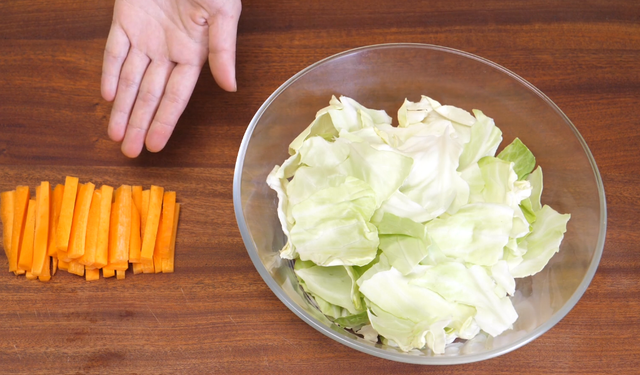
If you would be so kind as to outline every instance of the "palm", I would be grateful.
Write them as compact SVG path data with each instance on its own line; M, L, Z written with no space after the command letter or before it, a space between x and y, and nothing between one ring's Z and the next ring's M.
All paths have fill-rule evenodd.
M165 1L157 0L117 0L114 9L114 20L107 43L103 68L102 93L105 100L114 100L109 126L109 135L113 140L122 141L122 150L127 156L136 157L145 143L150 151L158 151L164 147L188 101L208 54L213 75L220 86L229 91L235 91L234 67L235 51L235 33L240 10L239 1L217 0L198 1L182 0Z
M142 9L139 1L122 1L123 10L120 14L120 24L124 31L131 41L131 47L139 50L155 61L166 60L180 64L202 66L206 58L208 48L207 44L208 40L206 27L190 23L185 25L180 18L181 14L177 14L167 7L167 3L161 4L145 1Z

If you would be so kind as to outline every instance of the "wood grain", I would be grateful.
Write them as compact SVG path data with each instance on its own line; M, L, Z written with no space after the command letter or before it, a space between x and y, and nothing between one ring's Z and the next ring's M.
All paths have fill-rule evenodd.
M223 373L236 374L388 373L561 374L636 374L640 365L640 230L640 129L640 4L636 1L508 1L328 0L323 2L258 0L244 1L238 36L237 70L239 91L233 94L221 91L205 68L189 104L167 148L159 154L145 153L135 160L126 159L105 133L111 104L101 100L99 88L102 54L112 15L113 1L17 0L0 3L0 192L21 184L34 186L42 180L60 184L67 173L97 184L159 184L178 192L178 201L183 202L175 274L130 276L124 282L111 279L89 283L63 272L47 283L29 282L6 272L0 273L0 373ZM589 145L602 174L608 205L608 231L604 254L593 282L576 307L548 333L516 351L485 362L449 367L423 367L386 361L354 351L323 336L291 313L271 292L252 266L237 229L232 203L232 181L236 154L247 125L264 100L284 81L313 62L350 48L387 42L413 42L443 45L483 56L517 73L547 94L568 115ZM6 259L0 258L0 269L6 269Z

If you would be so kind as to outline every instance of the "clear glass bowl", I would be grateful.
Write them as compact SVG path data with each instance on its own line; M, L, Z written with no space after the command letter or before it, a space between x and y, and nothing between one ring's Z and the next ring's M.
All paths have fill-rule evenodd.
M260 108L248 127L240 148L235 171L233 193L235 213L242 237L255 267L276 296L301 319L330 338L359 351L390 360L420 364L457 364L479 361L501 355L527 344L554 326L569 312L582 296L594 276L603 250L606 228L606 202L600 174L586 143L571 122L553 102L532 85L508 70L480 57L449 48L419 44L384 44L364 47L344 52L315 63L292 77L273 93ZM542 201L562 213L571 213L568 229L560 250L543 271L531 277L519 280L513 302L520 316L512 329L495 338L480 336L476 339L451 346L444 355L435 355L428 350L404 353L394 347L370 343L334 325L317 310L299 287L290 261L280 260L278 253L286 241L276 215L277 197L264 181L272 168L286 159L289 143L312 122L317 111L327 105L332 95L345 95L370 108L385 109L393 118L405 98L417 101L423 93L441 102L470 110L479 109L494 120L503 133L503 147L517 136L531 149L544 171L544 189Z

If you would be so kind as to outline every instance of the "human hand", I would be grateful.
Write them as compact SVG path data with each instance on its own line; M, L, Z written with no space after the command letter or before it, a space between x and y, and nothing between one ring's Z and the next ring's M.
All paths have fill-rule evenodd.
M128 157L138 157L144 144L149 151L156 152L164 148L189 100L207 56L213 77L219 86L226 91L236 91L235 68L235 54L237 26L241 11L241 0L116 0L112 25L105 48L101 84L101 94L106 101L114 101L107 132L112 140L122 142L121 151Z

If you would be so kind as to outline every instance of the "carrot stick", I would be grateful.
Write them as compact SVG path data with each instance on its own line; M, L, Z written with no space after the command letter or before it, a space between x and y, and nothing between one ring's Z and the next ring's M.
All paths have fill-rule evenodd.
M100 216L96 249L96 255L93 266L97 268L102 268L108 264L109 238L111 213L113 192L113 187L104 184L101 188L101 195Z
M109 267L116 269L126 269L128 265L131 231L131 222L132 204L131 187L128 185L123 185L116 190L116 201L115 203L116 227L112 229L115 231L115 241L113 251L109 255Z
M177 229L180 211L180 204L176 202L175 206L175 210L174 219L172 227L172 233L171 238L169 255L165 258L163 258L162 265L162 273L170 273L174 272L175 249Z
M58 258L58 269L63 270L69 271L69 265L70 263L66 261L64 261Z
M15 206L15 190L0 193L0 220L2 221L3 229L3 245L6 256L8 260L10 257L10 252L12 237L13 225L13 221Z
M33 257L33 250L35 231L35 215L36 203L35 199L30 199L28 205L24 231L22 243L20 249L18 264L18 269L21 270L27 271L27 273L31 273Z
M67 176L65 180L65 186L64 188L60 214L56 231L56 239L58 251L65 258L69 243L74 212L79 179L75 177Z
M142 197L141 220L141 238L144 239L146 224L148 215L150 195L150 190L148 189L142 192ZM141 260L141 264L140 271L144 273L154 273L155 271L153 259L145 260ZM134 273L135 271L135 263L134 265Z
M112 269L102 268L103 277L106 278L112 277L114 276L116 271Z
M95 262L98 238L98 231L100 218L101 198L101 190L94 190L91 202L87 224L85 248L84 254L78 259L78 262L86 267L91 267Z
M30 191L28 186L16 186L14 213L10 251L9 264L9 272L19 272L18 265L19 254L22 243L25 224L30 196Z
M62 203L64 189L64 185L58 184L53 191L50 201L51 205L50 210L49 231L49 235L48 256L55 256L57 253L57 245L56 238L58 222L60 214Z
M143 192L142 186L136 185L138 186L132 186L132 196L133 202L139 211L140 212L142 205L142 190Z
M92 268L94 269L86 269L85 272L85 279L88 281L92 281L99 280L100 272L100 270L96 268Z
M33 275L30 271L26 271L26 279L31 280L35 280L39 277Z
M133 273L134 275L139 274L143 272L143 264L141 263L132 263L132 267Z
M150 191L148 211L144 237L142 242L141 259L144 260L151 260L153 257L154 249L158 231L163 198L164 188L152 185Z
M36 195L35 228L35 232L32 267L31 272L34 276L40 276L45 263L45 258L47 257L48 249L49 222L50 212L50 193L51 191L49 182L43 181L37 190Z
M116 270L116 278L119 280L125 279L126 270Z
M176 197L176 193L172 191L164 192L162 211L162 224L158 232L157 239L158 247L157 251L160 258L164 258L168 257L170 249L171 238L175 213Z
M154 273L161 273L162 271L162 258L158 255L154 254L152 261L153 261L154 269Z
M83 184L78 183L76 191L76 198L74 206L74 210L71 223L69 239L67 249L65 250L58 249L57 255L59 259L63 260L66 262L71 262L73 259L68 256L68 250L73 246L72 242L74 242L75 231L74 230L74 226L77 226L75 218L77 210L78 202L81 198L80 195L80 191L82 188Z
M95 186L93 183L89 182L81 185L79 190L75 208L69 245L68 248L68 257L72 259L78 259L84 254L86 242L87 226L91 202Z
M159 222L158 230L158 234L154 248L153 260L154 268L154 273L162 273L162 258L160 254L160 235L164 230L165 223L163 219L163 212L161 212Z
M142 192L141 203L142 203L140 211L141 215L141 237L143 240L148 214L149 202L150 190L145 190Z
M149 260L147 260L141 259L141 261L143 273L155 273L154 259L153 258Z
M115 248L117 240L117 205L118 201L114 199L111 205L110 219L109 232L108 249L107 258L107 264L102 268L104 269L108 267L110 263L111 254L115 252Z
M69 263L72 259L68 257L68 253L69 252L58 249L57 254L58 255L56 255L58 259L63 261L67 263Z
M43 266L42 271L38 278L40 281L45 282L50 281L51 277L51 257L47 255L45 258L45 261Z
M132 192L133 206L136 209L132 209L132 221L131 228L132 230L130 246L129 262L133 264L132 269L134 274L142 273L142 266L140 263L140 259L142 240L142 221L141 217L142 213L143 195L143 191L142 186L137 185L132 187ZM148 204L148 192L147 194L147 206Z
M84 265L81 264L75 259L68 263L69 264L68 268L68 272L79 276L84 276L84 272L85 270Z
M54 257L51 257L51 274L52 278L56 274L58 267L58 259L56 256L52 256Z
M140 263L141 243L141 236L140 227L141 223L140 218L140 213L138 208L136 204L132 204L131 217L131 233L130 238L129 261L131 263Z

